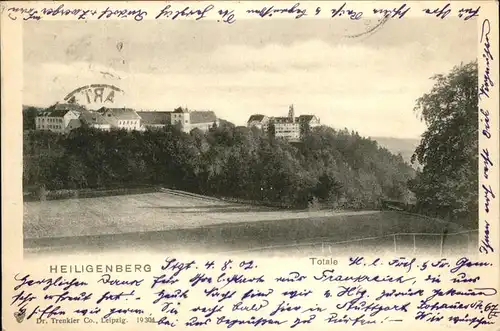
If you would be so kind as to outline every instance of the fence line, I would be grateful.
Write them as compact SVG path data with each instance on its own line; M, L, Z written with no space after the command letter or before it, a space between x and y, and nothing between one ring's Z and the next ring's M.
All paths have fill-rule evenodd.
M440 255L443 254L444 245L446 237L466 234L468 247L470 246L471 236L472 233L478 233L477 229L474 230L468 230L451 233L396 233L378 236L358 238L349 240L333 242L329 242L327 237L316 237L305 242L280 245L272 245L243 250L229 251L228 253L256 252L284 248L294 248L307 247L321 245L321 252L324 253L326 246L331 254L332 252L332 246L336 245L353 243L379 239L390 238L392 237L394 245L394 253L397 253L397 237L411 236L413 240L413 253L417 251L416 236L429 237L441 237L440 244Z

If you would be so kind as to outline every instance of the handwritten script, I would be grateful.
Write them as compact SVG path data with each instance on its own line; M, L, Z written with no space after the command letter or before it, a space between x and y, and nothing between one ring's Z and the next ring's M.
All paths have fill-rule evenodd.
M405 322L420 323L424 329L428 324L439 323L452 327L456 325L477 328L494 324L500 312L497 302L497 288L483 283L480 276L493 267L492 263L463 257L456 259L439 258L423 260L401 257L388 259L353 256L339 260L332 258L312 257L303 261L309 268L272 269L269 263L260 264L253 260L184 260L179 257L167 257L159 267L144 268L132 278L129 273L117 272L126 268L108 268L115 272L96 273L97 268L72 266L73 273L55 274L51 277L38 278L30 274L17 274L10 303L19 322L42 324L106 324L149 323L167 327L194 328L204 326L216 326L229 329L247 325L256 327L275 326L304 329L324 326L355 327ZM49 271L61 271L60 267L49 266Z
M494 57L490 39L491 29L491 24L489 19L483 19L481 26L481 34L480 41L482 49L483 73L479 75L479 88L478 92L480 112L479 113L480 119L479 136L487 142L493 138L494 132L490 127L490 121L493 121L494 112L490 112L484 105L491 97L492 89L495 85L492 75L492 67L494 64ZM491 227L496 223L495 217L490 212L491 207L496 197L489 174L496 165L492 160L494 151L487 147L480 149L479 158L482 162L482 171L480 175L480 183L483 199L483 209L487 219L483 220L483 229L480 241L479 252L485 254L494 253L495 249L493 244L490 240Z
M148 8L140 8L137 2L134 7L119 7L108 6L104 9L98 8L79 8L77 4L70 3L66 4L57 4L47 7L39 8L26 6L14 5L2 8L2 12L6 13L11 20L38 20L54 18L67 18L79 20L92 20L129 19L137 21L142 21L148 18L156 20L175 20L188 19L198 21L205 19L213 19L220 23L231 24L235 23L238 18L250 18L269 19L273 17L288 17L294 19L298 19L317 16L331 18L348 18L352 20L359 20L368 14L378 16L382 19L402 19L412 10L411 6L406 2L394 7L382 8L378 6L373 8L370 12L364 12L356 8L356 2L320 6L297 2L291 5L259 3L248 9L238 10L220 2L215 3L203 2L195 5L186 5L170 3L160 9L152 10ZM467 21L478 16L481 7L471 8L466 8L462 6L448 3L443 6L422 9L422 11L426 16L444 19L452 14L462 20Z

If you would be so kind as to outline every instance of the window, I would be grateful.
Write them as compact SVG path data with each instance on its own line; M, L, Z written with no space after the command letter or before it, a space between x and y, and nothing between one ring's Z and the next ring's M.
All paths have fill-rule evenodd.
M188 120L185 120L185 123L188 123Z

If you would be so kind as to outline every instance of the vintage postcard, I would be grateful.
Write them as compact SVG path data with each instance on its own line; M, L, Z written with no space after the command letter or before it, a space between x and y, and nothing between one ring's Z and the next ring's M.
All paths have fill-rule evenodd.
M431 1L383 2L346 1L46 2L1 2L2 98L2 317L4 330L165 329L241 330L260 329L344 330L350 327L373 330L500 330L499 141L498 1Z

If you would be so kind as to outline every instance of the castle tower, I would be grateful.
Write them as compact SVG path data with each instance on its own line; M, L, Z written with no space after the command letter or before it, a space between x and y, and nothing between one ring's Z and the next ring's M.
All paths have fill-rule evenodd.
M294 123L295 123L295 115L294 108L293 104L289 106L289 111L288 116L291 122Z

